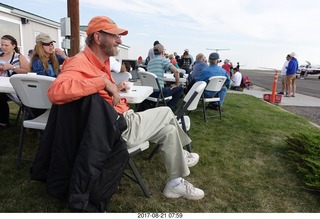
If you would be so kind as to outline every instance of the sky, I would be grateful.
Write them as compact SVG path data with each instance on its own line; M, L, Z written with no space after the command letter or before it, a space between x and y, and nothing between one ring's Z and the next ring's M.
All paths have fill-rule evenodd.
M227 0L220 1L208 0L174 0L170 1L148 0L79 0L80 25L87 25L91 18L98 15L103 15L112 18L120 28L128 29L129 35L122 37L123 44L130 47L129 52L129 59L136 59L140 56L146 58L149 49L153 47L153 42L157 40L164 46L168 54L175 52L182 55L186 48L195 59L197 53L202 53L207 57L217 49L221 60L228 59L235 65L238 61L241 67L247 69L281 69L287 55L294 51L299 64L305 64L305 61L309 61L313 64L320 64L320 42L319 38L320 34L320 1L306 0ZM67 0L14 0L4 0L0 2L58 22L62 18L67 16Z

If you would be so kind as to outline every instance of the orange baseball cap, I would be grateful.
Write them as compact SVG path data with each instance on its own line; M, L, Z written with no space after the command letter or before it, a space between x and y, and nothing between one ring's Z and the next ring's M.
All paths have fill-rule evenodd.
M104 16L97 16L93 18L92 18L88 25L87 29L86 30L87 35L89 35L95 32L102 31L112 34L121 35L127 35L128 33L128 31L124 29L118 28L114 21L108 17Z

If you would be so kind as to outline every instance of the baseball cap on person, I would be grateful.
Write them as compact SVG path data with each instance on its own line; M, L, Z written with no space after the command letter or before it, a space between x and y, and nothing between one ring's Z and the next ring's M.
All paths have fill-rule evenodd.
M160 44L156 44L158 45L155 45L153 49L156 54L157 52L160 53L164 52L164 46Z
M44 33L41 33L37 35L36 38L36 43L40 42L44 43L48 43L57 42L53 40L52 40L50 36L49 35Z
M295 57L296 55L293 51L290 55L290 57Z
M90 21L86 30L87 35L89 35L95 32L101 31L101 30L107 33L118 35L127 35L128 33L128 31L124 29L118 28L114 21L108 17L104 16L97 16L93 18Z
M218 60L219 58L219 54L214 52L215 53L211 53L209 56L209 60Z
M159 41L155 41L153 45L156 46L154 45L160 44Z

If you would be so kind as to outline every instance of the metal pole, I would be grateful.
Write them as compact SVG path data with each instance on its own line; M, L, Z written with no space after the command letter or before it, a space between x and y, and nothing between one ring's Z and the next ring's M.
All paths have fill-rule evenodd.
M68 0L67 3L68 18L69 16L70 18L71 28L70 47L71 47L68 51L68 56L70 57L76 55L80 50L80 30L79 11L79 0Z

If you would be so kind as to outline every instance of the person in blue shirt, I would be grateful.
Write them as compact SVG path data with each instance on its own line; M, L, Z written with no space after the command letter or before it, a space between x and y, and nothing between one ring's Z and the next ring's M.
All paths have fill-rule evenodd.
M188 76L190 77L188 78L190 82L188 86L191 88L193 84L197 81L198 78L201 74L202 70L206 69L208 66L206 58L203 53L198 53L196 57L196 61L194 63L192 70L192 74Z
M286 93L285 97L290 97L291 94L291 97L295 97L296 86L295 82L297 69L298 69L298 62L296 58L295 57L296 55L293 51L290 55L290 61L289 61L286 73Z
M220 107L222 106L227 92L227 90L230 84L230 78L225 69L221 68L218 64L220 62L219 58L219 54L214 52L209 55L209 67L201 71L200 75L199 75L195 78L195 81L204 81L207 83L209 82L209 78L213 76L224 76L227 78L224 84L219 92L208 91L204 90L204 96L207 97L213 97L217 94L219 94L220 100ZM217 102L213 104L215 105L209 105L210 108L217 110L218 108Z
M54 45L55 41L51 39L52 38L48 35L44 33L41 33L37 35L36 40L36 44L34 50L33 55L30 62L31 64L31 72L35 72L39 75L51 76L52 77L57 77L60 71L60 66L64 61L64 60L68 58L64 52L64 51L58 48L54 48Z

